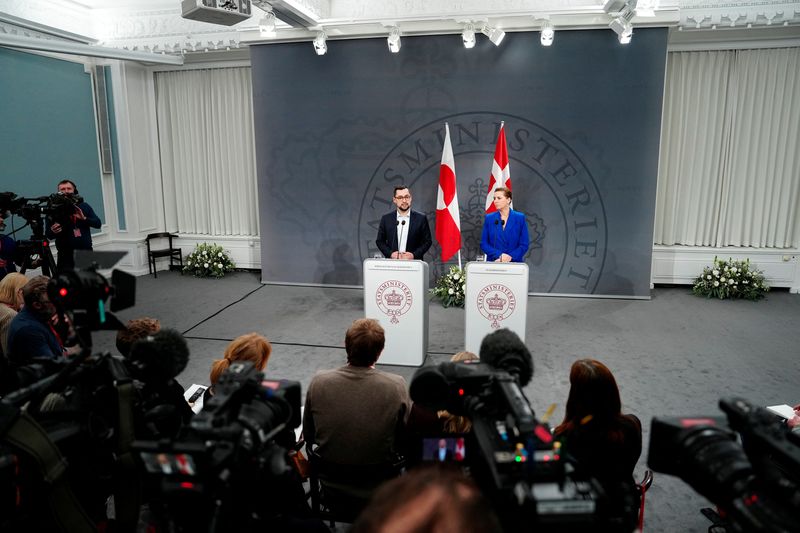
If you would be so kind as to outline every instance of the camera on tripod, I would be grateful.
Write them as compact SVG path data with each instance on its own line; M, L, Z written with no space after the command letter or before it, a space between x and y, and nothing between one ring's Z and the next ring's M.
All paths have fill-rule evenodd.
M70 217L75 213L75 206L84 201L80 195L55 193L48 196L29 198L20 197L12 192L0 192L0 214L4 215L8 213L22 217L30 228L31 232L31 238L18 240L13 261L20 266L23 274L28 268L34 268L41 265L43 273L48 276L56 273L56 265L48 241L45 236L45 230L48 219L50 224L58 223L64 226L70 226Z
M800 506L800 435L794 434L771 413L740 398L720 399L719 406L727 415L727 423L722 417L657 417L653 419L647 465L655 471L677 476L718 507L720 514L708 510L703 513L726 530L746 532L757 531L783 532L798 531L797 510ZM741 434L741 444L736 436Z

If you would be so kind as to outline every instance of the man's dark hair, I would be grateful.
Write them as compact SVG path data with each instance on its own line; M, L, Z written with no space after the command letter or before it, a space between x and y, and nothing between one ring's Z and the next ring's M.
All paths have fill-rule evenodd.
M345 342L345 346L347 354L347 362L354 366L365 367L373 365L377 360L385 345L385 331L376 319L356 319L346 333Z
M161 330L160 320L147 317L129 320L126 325L126 329L118 330L116 338L116 346L121 355L127 358L130 354L131 346L138 340L154 334Z
M63 179L58 183L57 188L61 185L64 184L71 184L74 190L74 194L78 194L78 189L76 185L72 180L68 179Z
M405 531L421 531L500 532L501 528L497 517L473 481L457 469L435 465L412 470L407 474L386 483L378 489L351 529L353 533L377 532L401 529Z
M32 308L33 304L42 301L43 295L47 294L47 287L50 280L47 276L40 275L33 278L26 283L22 289L24 304Z
M410 193L410 189L405 185L398 185L394 187L393 196L396 196L397 192L397 191L407 189L409 190L409 195Z

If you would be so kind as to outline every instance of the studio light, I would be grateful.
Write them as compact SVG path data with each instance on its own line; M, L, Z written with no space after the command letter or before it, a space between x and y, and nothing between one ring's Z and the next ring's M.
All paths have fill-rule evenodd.
M469 49L474 47L476 42L475 33L475 29L473 24L469 23L465 27L462 33L462 37L463 43L465 48Z
M549 20L545 20L542 25L540 33L540 41L542 46L551 46L554 40L554 34L555 32L554 27Z
M265 15L259 22L259 29L261 37L272 37L276 35L276 17L273 11L267 11Z
M620 15L616 17L609 23L609 27L616 33L621 44L627 44L631 42L633 31L632 20L635 16L635 10L636 0L631 0Z
M499 28L491 28L487 26L484 26L481 31L485 35L489 38L489 39L495 46L499 46L505 36L505 32Z
M316 54L320 56L325 55L327 51L327 47L326 42L327 37L324 31L319 31L316 36L313 42L314 47Z
M400 51L401 45L400 28L395 26L391 28L389 35L387 39L388 47L392 53L397 53Z

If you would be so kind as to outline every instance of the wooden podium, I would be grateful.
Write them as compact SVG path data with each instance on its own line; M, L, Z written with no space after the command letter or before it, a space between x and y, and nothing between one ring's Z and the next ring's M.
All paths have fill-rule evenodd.
M500 328L507 328L515 332L524 343L525 339L529 268L526 263L469 262L466 266L465 315L465 350L478 354L482 340L488 334Z
M428 347L428 297L429 269L427 263L420 260L366 259L363 264L364 282L364 307L365 317L378 320L386 332L385 348L377 364L413 366L422 366Z

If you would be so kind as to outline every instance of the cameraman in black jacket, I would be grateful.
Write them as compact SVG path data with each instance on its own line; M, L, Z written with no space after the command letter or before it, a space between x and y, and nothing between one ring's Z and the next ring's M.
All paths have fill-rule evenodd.
M92 240L90 228L100 228L102 223L89 204L84 201L80 201L73 206L73 212L65 218L60 220L53 220L46 234L48 238L54 239L58 251L57 268L60 273L74 268L73 250L92 250ZM77 195L78 191L75 183L68 179L64 179L58 183L58 193L67 196Z

